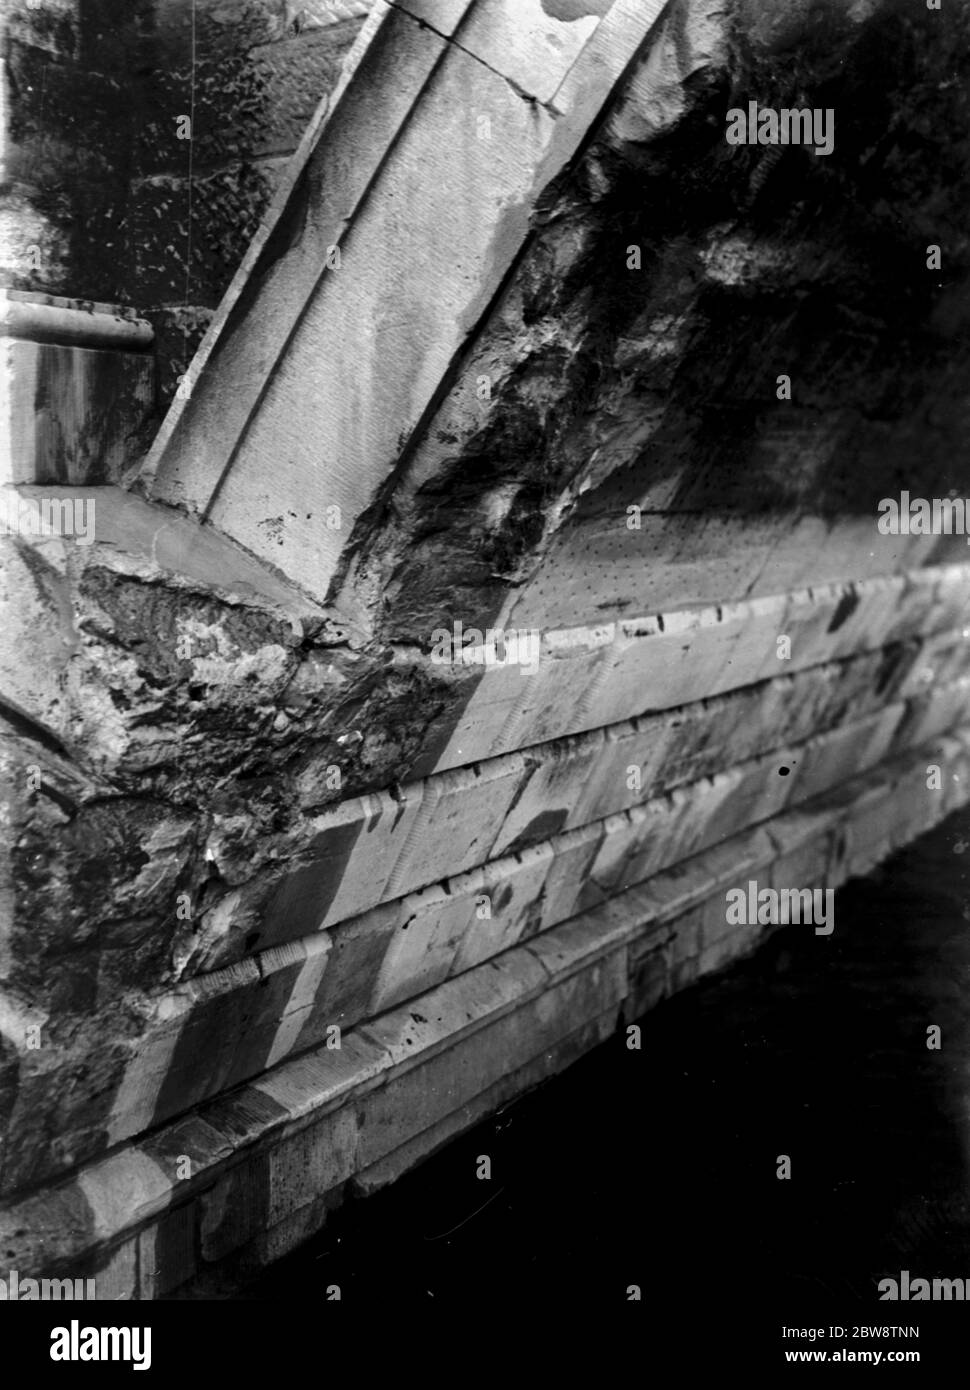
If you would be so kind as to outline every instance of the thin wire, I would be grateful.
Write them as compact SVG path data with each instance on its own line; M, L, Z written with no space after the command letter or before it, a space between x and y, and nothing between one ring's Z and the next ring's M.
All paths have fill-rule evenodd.
M186 381L189 365L190 305L193 243L193 194L196 93L196 14L197 0L191 2L190 54L190 88L187 219L183 337L183 367L182 384ZM175 693L176 727L178 729L185 714L183 695L187 698L189 691L183 689L183 682L179 679ZM182 620L183 590L178 590L176 625L177 639L180 643L184 632ZM181 773L182 737L178 737L174 757L177 778Z
M191 17L190 88L188 189L188 217L184 309L189 309L189 302L191 278L191 265L193 245L192 235L193 199L193 175L195 128L196 86L196 0L192 0ZM186 322L185 342L186 346L186 367L187 357L188 326Z
M425 1241L430 1243L448 1237L460 1229L489 1206L503 1194L505 1190L504 1185L484 1203L450 1229L436 1236L423 1236Z

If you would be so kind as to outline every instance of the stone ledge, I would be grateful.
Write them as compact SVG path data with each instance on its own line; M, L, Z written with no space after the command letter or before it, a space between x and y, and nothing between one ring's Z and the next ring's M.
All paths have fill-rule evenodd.
M655 613L596 629L581 627L545 632L534 675L512 667L445 667L417 649L374 649L341 611L325 612L272 570L212 527L201 527L177 510L157 507L127 493L107 489L97 497L112 547L70 546L70 538L23 538L44 560L72 573L59 581L61 602L44 607L20 560L11 584L33 630L44 626L50 646L59 632L76 650L68 673L60 653L39 648L27 674L16 660L8 661L2 675L5 696L28 716L51 730L83 764L102 736L85 721L88 707L104 697L106 650L89 633L78 647L74 612L95 606L85 592L86 571L100 564L117 576L136 574L172 591L158 597L170 619L186 580L202 581L216 600L226 593L220 572L198 567L195 556L219 550L231 560L229 574L246 568L252 590L285 592L287 606L329 630L295 657L282 712L289 723L334 691L334 674L349 704L354 681L366 700L375 672L431 701L427 712L419 714L398 756L362 775L360 737L324 762L339 761L344 786L355 792L423 778L542 743L735 691L760 682L901 642L938 635L965 622L970 566L962 564L784 594L745 603ZM144 786L140 724L157 719L157 702L146 709L143 688L116 671L132 705L113 713L112 766L122 778L130 774ZM308 757L293 788L303 809L335 800L322 784L326 768ZM226 688L224 671L219 680L203 681L203 692L246 721L255 696L247 683L237 696ZM159 536L150 573L128 558L123 527L131 515L134 552ZM161 683L167 703L178 704L187 671L176 668ZM776 642L781 633L791 637L791 661L779 661ZM159 732L164 742L184 733L182 722ZM360 733L343 727L341 739Z
M739 602L654 613L592 628L555 629L543 633L537 672L526 677L519 668L485 668L459 719L427 737L436 754L418 761L411 775L442 771L569 733L574 735L649 712L666 710L702 696L707 699L778 675L777 638L783 634L791 638L790 673L920 635L927 636L964 623L970 586L970 568L960 564L843 583L835 583Z
M299 641L305 636L305 626L322 619L323 611L228 538L172 509L153 506L135 494L116 487L88 487L53 483L17 486L16 493L24 499L37 501L53 496L92 506L93 537L90 548L95 562L110 554L113 569L146 580L169 576L184 589L203 588L207 594L263 608L287 620ZM26 538L46 555L61 557L77 545L73 536L50 535Z
M606 909L625 890L641 888L655 918L663 919L665 895L682 905L676 866L687 862L695 888L701 862L717 874L737 861L737 831L770 819L839 785L845 766L865 769L948 730L966 705L966 679L925 699L897 703L829 733L763 756L495 860L310 935L278 944L137 1002L142 1031L109 1045L75 1046L66 1058L55 1049L19 1052L22 1070L10 1131L29 1131L45 1095L64 1086L83 1055L86 1075L72 1083L70 1110L75 1159L89 1160L96 1150L154 1126L325 1041L334 1027L373 1039L376 1018L487 963L501 962L509 948L538 939L583 911ZM22 1185L24 1171L37 1172L40 1154L9 1145L5 1168L7 1192ZM943 761L949 743L934 745L933 757ZM489 917L477 911L483 894L489 898ZM779 777L778 763L791 767L791 776ZM419 1039L409 1034L402 1047L414 1047ZM796 852L789 838L779 850Z
M894 697L926 700L931 677L936 688L951 684L966 660L966 642L958 629L898 652L898 661L890 662L884 652L857 655L679 707L483 760L475 766L449 770L399 787L347 800L311 819L312 844L279 891L279 912L312 913L313 884L339 880L337 891L322 899L312 926L330 926L386 901L419 890L542 840L541 828L573 830L722 769L722 747L730 742L733 765L832 729L850 707L855 721ZM627 786L627 769L638 768L640 789Z
M347 1035L340 1051L318 1050L274 1068L261 1078L79 1171L71 1180L8 1205L0 1218L0 1240L17 1267L45 1273L90 1268L103 1273L117 1297L160 1296L198 1276L207 1251L211 1264L276 1258L313 1232L348 1180L372 1191L488 1111L490 1100L516 1094L606 1036L612 1024L751 949L764 933L758 926L724 931L722 891L746 875L774 867L772 881L781 881L797 849L800 874L810 871L817 885L836 886L970 799L970 728L944 741L952 776L936 799L912 795L927 774L925 748L887 763L793 813L787 813L601 905ZM147 1251L179 1251L177 1276L143 1266L133 1257L135 1240ZM175 1177L178 1161L188 1161L185 1177Z

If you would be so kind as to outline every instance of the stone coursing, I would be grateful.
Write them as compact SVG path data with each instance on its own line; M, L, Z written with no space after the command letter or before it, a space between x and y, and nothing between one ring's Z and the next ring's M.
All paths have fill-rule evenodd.
M314 111L336 82L344 57L370 7L366 0L295 5L286 0L197 0L194 40L190 5L183 0L102 0L87 8L72 0L12 0L3 13L4 62L9 115L5 222L8 282L16 288L133 306L150 317L157 330L158 406L166 406L274 191L278 176ZM195 110L194 141L178 140L177 118Z
M966 84L938 76L963 71L966 16L895 5L753 5L674 0L579 158L542 194L511 277L485 306L423 428L405 439L346 533L334 580L310 591L184 513L112 487L82 493L99 507L95 544L2 537L14 659L5 674L4 819L13 847L0 948L4 1215L47 1263L92 1250L108 1287L155 1297L225 1259L268 1260L317 1227L347 1183L375 1187L468 1121L606 1036L617 1023L754 943L701 905L743 863L819 884L861 871L964 799L968 775L962 725L967 681L965 537L880 537L875 502L901 488L941 497L961 482L954 446L965 435ZM239 258L286 150L359 23L361 5L213 4L200 5L197 205L208 221L188 267L175 244L188 231L184 174L165 142L166 109L184 92L185 6L142 5L115 17L148 59L129 73L149 97L124 164L125 276L150 289L170 387L182 331L198 333ZM8 31L17 82L54 63L58 82L92 78L93 132L112 125L123 51L91 35L66 3L46 30L25 20ZM725 143L724 113L753 93L765 104L821 104L838 112L837 158ZM537 671L435 664L431 633L456 621L536 631ZM37 189L14 189L59 244L51 266L83 265L42 174L58 166L26 101L17 167L37 166ZM678 927L654 934L659 907L688 881L698 890ZM282 552L292 519L283 507L261 518ZM171 1156L192 1154L196 1186L175 1189ZM474 1037L439 1023L466 1008L482 1025ZM774 382L791 367L793 400L779 401ZM943 272L927 271L927 244L943 247ZM324 1041L333 1023L348 1031L336 1055ZM198 298L178 296L186 268ZM495 913L473 916L483 892Z
M560 1069L664 998L753 949L771 931L807 930L804 926L725 928L725 887L753 877L782 887L811 878L834 885L870 870L879 860L966 800L970 773L965 733L881 766L874 771L658 876L346 1034L339 1050L325 1047L283 1064L147 1138L84 1168L67 1183L14 1203L0 1214L0 1239L16 1267L94 1276L98 1299L150 1299L219 1288L285 1254L317 1231L349 1192L371 1193L517 1094ZM942 756L953 774L942 798L925 796L925 763L929 756ZM629 1048L625 1056L634 1078L645 1054Z

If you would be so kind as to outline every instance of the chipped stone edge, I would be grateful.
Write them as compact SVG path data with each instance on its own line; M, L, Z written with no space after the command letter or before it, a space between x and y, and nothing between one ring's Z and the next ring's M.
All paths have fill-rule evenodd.
M330 1115L347 1113L353 1125L365 1124L371 1096L385 1094L416 1068L577 976L600 970L610 959L621 963L626 974L616 1017L626 1016L637 993L634 964L642 964L644 944L660 962L659 998L705 974L703 938L695 952L680 953L693 969L673 971L673 952L682 923L697 929L697 910L744 872L777 862L795 851L815 850L820 878L831 887L860 874L970 800L970 725L943 740L949 768L959 768L940 797L930 801L907 795L905 783L925 779L926 749L916 750L733 839L630 890L349 1033L339 1054L322 1049L287 1061L252 1082L202 1105L199 1110L86 1166L66 1182L31 1194L0 1211L0 1241L17 1267L46 1273L95 1261L102 1270L114 1269L128 1245L139 1235L155 1238L159 1221L177 1213L195 1223L202 1200L219 1179ZM751 950L765 932L717 941L708 969ZM180 1181L167 1177L160 1155L184 1152L196 1157L192 1175ZM567 1050L585 1022L565 1021L556 1048ZM56 1224L57 1212L86 1214L82 1224ZM413 1145L420 1132L401 1134L398 1150ZM874 803L880 807L878 834L868 825ZM136 1278L125 1298L147 1286ZM452 1133L462 1123L446 1115ZM262 1114L254 1117L253 1101L262 1102ZM586 1045L593 1046L599 1033L592 1031Z

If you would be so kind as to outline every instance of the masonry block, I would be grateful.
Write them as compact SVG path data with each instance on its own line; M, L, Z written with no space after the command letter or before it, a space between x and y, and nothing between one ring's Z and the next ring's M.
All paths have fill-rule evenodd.
M261 975L252 960L185 984L154 1002L146 1033L128 1047L129 1059L112 1105L108 1128L110 1140L118 1140L188 1107L203 1096L216 1093L232 1072L235 1055L245 1032L244 1023L256 1007Z
M851 773L861 772L879 762L887 753L904 712L902 705L895 705L879 714L836 730L824 739L812 740L800 750L792 750L792 799L806 800L843 780L847 771Z
M777 889L827 889L834 886L830 875L832 860L832 842L833 828L830 827L816 839L806 841L786 853L782 853L766 868L767 872L758 880L761 886L770 886Z
M947 809L946 758L931 747L925 750L925 756L917 760L908 760L908 765L900 770L894 788L894 798L897 802L897 815L890 817L888 808L882 808L882 815L874 820L871 832L874 841L880 833L888 837L890 852L927 830L944 818ZM851 851L866 842L870 832L868 826L858 826L854 812L849 819L848 843ZM943 775L944 791L935 790L928 785L929 780L928 767L933 764L940 765Z
M682 857L699 852L751 825L767 820L785 806L791 795L790 781L778 774L779 759L760 759L714 777L704 787L704 793L697 797L693 814L687 817L678 844L682 853L672 857Z
M564 923L554 931L537 937L524 948L541 963L553 979L562 980L600 961L614 974L617 991L622 995L627 963L626 947L640 925L635 906L624 902L623 906L606 903L572 922Z
M385 1049L359 1029L342 1038L339 1049L326 1044L276 1067L230 1098L235 1110L244 1094L262 1103L256 1107L247 1099L245 1119L253 1118L250 1139L286 1125L292 1126L310 1116L321 1116L345 1101L350 1094L359 1096L384 1080L388 1059ZM225 1129L226 1119L216 1102L219 1125Z
M184 305L186 280L191 286L193 308L214 307L243 257L285 169L286 160L278 155L254 160L236 160L224 166L195 173L190 184L185 170L161 172L134 180L130 193L130 245L133 254L128 279L139 288L138 303L155 307ZM193 231L190 254L187 236L172 237L173 227L188 228L190 219ZM174 138L175 121L170 123Z
M329 1214L341 1204L345 1188L339 1187L324 1192L263 1231L252 1241L235 1252L232 1261L232 1271L237 1280L241 1275L254 1273L285 1257L320 1231L325 1225Z
M705 937L704 926L707 918L712 916L715 922L724 915L722 894L715 894L676 919L671 936L671 959L674 972L686 962L697 959L704 945L717 938L717 934L709 929Z
M600 22L602 6L591 7L593 12L575 17L561 18L538 0L484 0L473 8L461 31L461 44L487 65L502 73L510 82L539 102L550 102Z
M892 852L892 826L896 817L893 786L884 783L863 789L853 801L850 813L844 827L846 864L851 875L857 877L867 873Z
M696 972L697 980L723 969L754 949L760 937L760 933L751 927L738 927L734 933L719 938L704 946L697 957L691 960L688 968Z
M434 766L437 772L473 760L541 743L566 733L570 734L611 722L590 705L592 695L607 672L612 629L580 629L542 634L538 672L526 675L522 668L486 669Z
M596 802L589 789L608 779L607 748L603 735L597 731L584 738L565 740L535 751L524 761L524 775L513 804L504 816L492 849L492 857L498 857L527 844L546 839L558 831L582 825L598 817L588 809Z
M93 1273L98 1301L130 1301L140 1298L137 1268L138 1256L138 1239L130 1239L113 1249L99 1264Z
M4 338L2 344L8 396L4 407L8 413L12 451L4 462L5 482L55 486L59 484L93 485L116 483L147 446L154 421L154 363L148 354Z
M313 821L313 837L301 857L304 862L285 879L269 910L265 932L266 941L285 940L340 922L380 904L386 884L418 820L424 785L412 783L395 797L385 792L345 801Z
M122 1148L114 1153L79 1171L76 1181L89 1210L89 1228L93 1241L112 1242L123 1231L151 1217L160 1206L169 1204L174 1186L173 1181L150 1155L135 1148Z
M780 238L763 225L710 225L712 187L726 208L772 199L796 222L804 192L831 228L854 176L878 183L880 161L851 148L832 181L822 162L724 160L723 142L694 138L722 118L725 87L769 71L792 92L829 70L806 0L769 17L709 0L410 0L378 5L339 83L341 58L366 9L354 0L145 0L112 31L92 2L16 0L9 75L16 90L9 211L15 272L59 283L72 266L131 285L167 318L165 392L212 308L211 331L142 471L126 421L70 417L99 447L69 458L64 428L25 440L70 477L108 479L93 545L11 545L15 651L5 690L19 745L42 744L45 785L12 812L17 890L31 911L4 933L3 1171L11 1238L109 1254L157 1226L174 1201L192 1207L205 1260L269 1258L315 1226L346 1182L400 1170L495 1103L606 1035L620 1008L661 997L746 950L755 936L724 929L724 885L741 872L763 880L857 872L966 797L970 752L946 731L962 719L969 564L963 537L879 537L873 512L883 490L942 487L964 430L961 207L910 186L869 200L866 238ZM937 81L955 49L943 18L924 74L919 42L876 78L854 43L894 17L869 0L832 22L856 109L887 85L952 164L956 84ZM429 655L436 626L506 621L541 638L537 670L443 665ZM14 348L24 414L51 380L98 383L104 363L45 351ZM951 250L943 296L908 292L905 228L927 224ZM779 349L802 364L795 400L780 406L762 366ZM18 1191L59 1173L73 1191L48 1194L63 1229ZM39 1015L51 1036L42 1061L23 1055L24 1019ZM615 238L619 208L646 261L636 275ZM183 1252L144 1286L185 1289ZM324 770L336 759L353 800L334 805ZM133 258L113 266L120 208ZM172 132L191 86L191 142ZM206 654L177 654L186 619ZM145 117L130 136L115 117L136 105ZM928 759L946 773L939 794L924 785ZM65 197L57 174L78 153Z
M842 786L845 768L864 769L896 743L905 749L916 730L949 723L961 706L948 690L921 701L920 723L901 719L904 707L898 703L797 746L779 750L591 825L562 833L431 888L376 908L324 932L261 953L235 967L195 978L155 1003L144 1036L117 1043L115 1061L125 1073L112 1081L102 1057L98 1083L109 1105L106 1138L117 1141L167 1116L186 1094L202 1099L280 1062L288 1055L334 1039L328 1031L336 1024L343 1033L355 1023L413 998L573 916L598 909L611 895L645 882L661 901L687 906L696 900L718 859L710 853L723 839L736 850L738 828L757 823L778 824L778 814L788 805ZM934 806L922 810L927 759L945 760L946 737L937 748L927 745L913 776L921 783L906 800L920 829L932 821ZM833 883L857 868L865 831L848 825L840 834L841 858L832 860ZM695 876L681 882L664 871L685 861ZM99 1125L92 1120L79 1153L100 1141ZM690 960L677 960L672 967L680 983L694 970ZM850 783L843 798L843 820L858 793ZM462 784L476 790L494 779L477 774ZM959 771L950 769L948 787L958 788ZM878 834L867 856L883 852ZM24 1105L33 1094L21 1084Z
M387 896L397 896L416 887L464 872L499 853L495 842L510 807L517 801L526 772L526 763L520 754L491 761L482 767L469 767L448 772L424 782L419 814L408 827L407 839L398 856L387 884Z
M137 1148L127 1147L79 1172L76 1183L43 1194L52 1217L42 1219L31 1195L0 1213L8 1248L23 1268L78 1267L80 1250L103 1264L135 1234L140 1239L142 1296L160 1296L208 1277L204 1270L255 1267L319 1227L349 1179L363 1192L389 1181L493 1108L611 1034L621 1013L625 1020L752 948L766 929L755 923L740 928L726 921L725 888L754 877L762 887L832 887L843 876L842 841L850 870L916 826L908 812L917 780L925 775L925 750L916 750L839 785L808 802L615 896L522 946L511 949L349 1033L336 1053L322 1047L281 1063L250 1085L206 1103L200 1115L163 1127ZM970 760L970 738L953 736L943 740L951 763L964 769ZM194 1220L198 1218L204 1272L191 1274ZM940 795L921 804L922 829L944 811ZM121 1284L131 1262L118 1264Z
M265 1222L272 1227L315 1201L322 1194L342 1184L357 1167L358 1120L352 1107L336 1111L319 1123L308 1126L289 1138L284 1139L270 1150L268 1169L269 1196Z
M68 735L73 712L69 676L80 645L73 624L64 542L52 537L33 555L33 548L12 537L0 536L0 609L4 622L5 640L0 687L9 703L62 740ZM31 651L31 661L21 660L24 651Z
M287 1108L264 1093L254 1084L239 1087L228 1093L210 1099L205 1106L206 1122L221 1134L234 1150L241 1150L275 1127L279 1127L289 1120L290 1114ZM268 1074L277 1079L287 1074L288 1068L282 1065Z
M553 1047L581 1023L603 1014L609 1006L618 1008L626 985L618 970L609 971L599 964L540 994L538 998L514 1010L498 1021L399 1077L396 1087L373 1092L366 1100L361 1123L360 1164L364 1169L467 1104L506 1073Z
M198 1198L200 1249L201 1260L208 1265L218 1263L258 1236L266 1228L269 1203L269 1156L266 1152L247 1156L221 1177Z
M250 1077L259 1069L254 1063L256 1056L261 1055L264 1066L272 1067L294 1049L312 1016L324 973L327 968L332 942L326 932L262 954L259 963L263 973L258 1008L247 1028L247 1034L252 1040L252 1047L240 1047L234 1063L233 1075L238 1078ZM274 957L279 957L282 968L277 967ZM267 1036L271 1045L266 1049Z
M601 903L606 895L593 876L592 870L605 832L603 822L580 828L555 837L555 855L544 880L539 908L541 915L540 932L568 919L578 912Z
M749 828L727 840L709 847L682 867L689 872L695 868L699 879L702 869L709 877L713 889L732 885L742 876L755 876L759 870L771 864L777 853L776 844L772 832L776 826L787 826L792 811L786 809L785 813L768 824ZM674 875L675 870L664 874L665 879Z
M139 1146L139 1152L155 1164L177 1194L200 1175L216 1169L231 1155L232 1147L226 1137L210 1123L198 1115L190 1115L144 1139Z
M410 895L404 902L397 927L390 937L371 998L370 1009L377 1013L442 982L452 971L456 955L477 910L475 899L485 894L485 878L480 873L470 893L461 892L458 896L439 887Z
M363 1025L359 1032L370 1043L380 1048L385 1055L385 1077L390 1080L415 1065L418 1060L426 1061L462 1036L518 1007L521 1002L543 988L548 978L547 973L533 956L518 947L503 956L464 974L421 997L420 1006L412 1001Z
M196 1276L195 1252L197 1204L192 1200L167 1212L146 1227L138 1236L139 1254L139 1300L160 1299L186 1285Z
M676 792L617 816L608 817L603 824L603 835L590 872L597 885L604 893L611 894L643 881L668 858L667 851L677 833L678 823L687 812L688 802Z
M595 775L584 778L579 788L575 813L570 818L569 826L579 826L636 805L681 780L671 768L671 753L683 718L678 713L622 722L607 728Z
M336 1025L345 1030L366 1016L381 976L384 960L393 938L400 928L403 905L399 902L384 905L333 929L331 933L331 948L327 965L297 1041L299 1048L310 1046L325 1038L329 1026Z
M964 677L941 689L930 690L910 700L896 733L904 739L907 746L925 746L958 725L970 699L970 678Z
M302 31L298 35L255 47L248 56L247 65L252 97L243 108L244 115L253 119L232 121L233 134L250 157L287 154L297 147L323 96L336 86L346 56L358 33L359 23L353 22Z
M352 1183L360 1195L368 1195L394 1181L456 1137L498 1109L510 1099L523 1093L564 1069L591 1049L607 1041L616 1028L616 1011L611 1009L554 1044L513 1071L507 1072L487 1089L473 1096L458 1109L446 1114L416 1135L358 1173Z
M629 1023L637 1019L654 1007L669 994L672 968L672 949L670 944L659 944L630 957L627 995L624 1005L624 1022Z
M453 973L460 973L531 936L540 929L543 886L554 861L555 850L548 843L530 848L486 865L481 874L482 892L487 899L487 904L473 911L454 959ZM489 916L480 915L487 909Z
M257 1073L270 1063L270 1058L275 1052L277 1061L295 1044L310 1012L329 955L330 939L323 937L264 952L258 959L259 983L247 993L247 1008L241 1021L231 1062L221 1087L227 1088ZM308 945L317 948L310 962L307 957Z
M941 742L943 750L944 779L944 815L965 803L967 791L970 786L970 742L964 728L959 728Z

